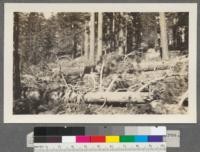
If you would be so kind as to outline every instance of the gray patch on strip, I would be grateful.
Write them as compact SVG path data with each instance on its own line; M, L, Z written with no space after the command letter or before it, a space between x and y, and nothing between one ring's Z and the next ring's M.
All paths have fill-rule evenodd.
M137 135L138 133L138 127L126 126L125 129L125 135Z
M85 135L94 135L99 134L99 127L93 126L89 126L91 127L85 127Z
M125 132L124 129L125 131L124 127L118 126L113 127L111 129L112 135L124 135Z

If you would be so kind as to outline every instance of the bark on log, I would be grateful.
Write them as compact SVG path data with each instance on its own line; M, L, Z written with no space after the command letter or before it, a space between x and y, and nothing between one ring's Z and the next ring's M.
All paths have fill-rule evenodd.
M143 103L147 102L144 100L147 99L149 94L145 92L136 92L138 93L132 92L90 92L86 94L85 93L84 99L86 103L88 103L105 102L105 101L109 103L127 103L131 102L138 103Z
M141 71L151 71L162 70L166 70L170 68L170 66L168 65L163 65L165 64L161 65L145 65L141 66L136 70Z
M80 75L82 72L83 74L84 68L78 68L80 67L76 68L63 68L61 72L62 72L66 75Z
M133 63L134 68L139 71L149 71L162 70L166 70L171 68L175 66L177 66L175 65L179 62L185 63L189 61L188 60L187 58L180 58L182 57L172 60L169 63L168 61L166 62L157 61L153 62L143 62L139 64L135 63Z

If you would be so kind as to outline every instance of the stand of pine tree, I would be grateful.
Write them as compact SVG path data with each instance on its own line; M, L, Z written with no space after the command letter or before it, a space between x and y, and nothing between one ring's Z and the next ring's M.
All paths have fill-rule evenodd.
M179 114L187 112L188 104L187 94L188 88L188 13L140 13L134 12L126 13L122 12L118 13L104 13L100 12L92 13L56 13L47 19L42 13L33 12L29 13L15 13L14 36L14 88L14 105L13 110L15 114L170 114L175 113Z

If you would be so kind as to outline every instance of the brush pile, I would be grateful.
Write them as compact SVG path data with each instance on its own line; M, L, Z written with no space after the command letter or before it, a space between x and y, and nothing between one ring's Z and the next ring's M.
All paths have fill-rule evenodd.
M187 94L188 90L188 60L187 56L180 56L171 58L167 61L163 61L156 57L156 59L139 58L136 54L131 54L124 56L117 55L116 53L110 53L101 62L94 66L84 65L85 63L83 58L78 58L74 60L68 60L65 62L56 61L55 63L32 66L27 70L23 72L21 77L22 89L22 94L21 99L14 101L14 108L13 110L15 114L174 114L183 114L187 112L188 104ZM86 66L88 67L86 71Z

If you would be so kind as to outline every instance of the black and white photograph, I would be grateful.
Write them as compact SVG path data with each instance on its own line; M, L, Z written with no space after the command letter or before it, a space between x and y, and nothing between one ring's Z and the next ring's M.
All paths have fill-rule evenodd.
M142 116L141 121L148 122L194 122L196 117L196 30L195 5L173 4L165 4L153 6L145 4L70 4L61 5L57 4L53 5L35 4L21 4L23 9L19 9L20 5L7 4L7 17L5 14L5 42L4 59L5 63L4 68L4 108L5 106L4 116L8 122L15 122L14 117L11 121L7 120L12 116L16 116L17 122L35 122L42 117L48 122L57 122L61 118L60 122L121 122L125 122L126 117L133 122L140 122L139 118ZM21 116L26 118L26 120L20 119ZM80 119L71 119L74 116ZM35 120L30 120L35 116ZM50 119L45 119L48 115Z

